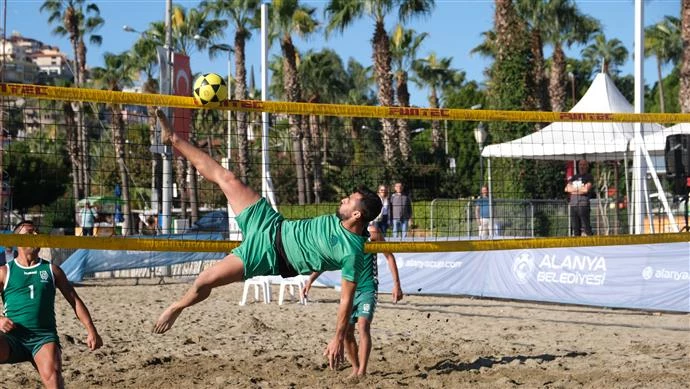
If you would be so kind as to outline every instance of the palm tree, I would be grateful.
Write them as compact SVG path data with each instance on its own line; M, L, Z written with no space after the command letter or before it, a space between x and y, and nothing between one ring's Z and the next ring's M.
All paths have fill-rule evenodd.
M629 53L621 41L617 39L607 40L603 33L600 33L594 36L594 42L582 50L582 58L595 65L601 64L601 72L608 74L612 71L617 73L617 67L623 64L627 59Z
M53 33L60 36L68 36L72 47L74 58L74 64L72 71L76 86L80 86L84 84L86 69L86 47L83 38L88 35L91 44L101 45L102 37L93 33L104 24L104 20L100 17L100 11L96 3L88 3L84 0L45 0L39 11L49 13L48 22L55 25ZM74 195L75 203L79 199L90 194L90 176L89 141L87 128L84 124L84 112L82 104L76 104L71 111L77 110L77 120L74 124L78 126L76 133L77 137L76 142L77 148L70 148L70 152L77 152L70 158L73 162L72 171L75 191Z
M563 48L564 43L568 48L577 43L587 43L592 35L601 31L600 23L596 19L582 14L571 0L554 0L549 3L547 18L549 22L545 24L545 41L552 44L553 48L548 90L551 108L555 111L564 111L567 92L567 83L566 76L567 60Z
M530 47L532 54L532 75L534 82L534 98L537 103L537 108L543 111L548 109L548 103L546 83L545 68L543 52L544 40L544 30L550 22L548 17L550 0L518 0L515 7L518 13L526 23L530 37Z
M490 108L495 109L520 110L530 110L535 108L532 71L530 67L532 53L529 43L529 36L523 20L518 16L511 0L495 0L494 24L495 40L491 46L495 49L493 53L494 60L490 72L490 82L487 92L487 101ZM519 198L527 194L525 181L515 177L524 177L529 170L526 161L521 161L498 159L494 167L494 193L501 196ZM534 126L530 123L508 123L499 122L490 124L490 142L497 142L511 140L534 130Z
M210 46L223 35L223 30L227 25L226 21L218 19L210 19L208 11L193 8L188 10L179 6L174 6L172 16L172 51L189 56L195 50L202 51ZM180 192L181 210L181 219L187 219L187 201L191 206L191 218L194 223L198 218L198 212L197 190L194 179L189 180L192 187L187 187L187 175L191 178L196 176L196 169L192 166L188 167L188 162L179 156L176 165L176 180ZM161 22L153 22L144 35L148 37L161 47L165 39L165 24ZM194 140L194 134L190 132L190 141ZM198 35L202 39L195 39Z
M208 0L202 1L201 6L207 9L217 17L226 15L234 27L235 33L233 41L235 67L234 98L238 100L247 99L247 78L245 48L247 40L251 38L251 32L258 27L257 16L260 0ZM238 130L238 158L239 176L242 181L247 183L250 166L249 162L247 130L248 126L247 113L239 110L236 114L236 121Z
M657 67L659 91L659 98L661 113L665 113L664 91L663 87L662 66L670 62L677 62L681 56L682 48L680 26L680 19L670 16L666 16L663 21L651 26L645 28L645 57L655 56L657 60Z
M131 210L131 204L129 184L130 180L125 158L126 131L122 113L122 108L120 104L112 103L110 107L112 118L112 140L115 150L115 156L120 177L120 182L122 190L122 196L124 203L123 213L124 219L122 234L126 236L132 233L133 222ZM136 69L128 53L117 54L107 53L104 56L104 67L97 67L92 69L93 78L96 85L107 89L111 91L121 91L123 87L132 86L136 73Z
M86 64L86 47L84 43L84 36L89 35L90 43L98 45L102 44L102 36L92 33L104 24L104 20L100 16L100 11L98 7L95 3L87 3L86 0L45 0L39 11L49 13L48 23L56 23L53 33L60 36L68 36L75 56L73 69L75 78L75 85L80 86L85 82Z
M690 112L690 0L682 0L681 7L681 23L682 53L682 60L680 68L680 80L679 97L681 110L684 114Z
M397 98L399 106L410 106L410 96L407 84L408 78L408 71L411 70L412 63L417 59L417 52L428 35L427 33L418 34L412 29L405 29L402 25L398 24L391 35L391 49L392 63L394 68L396 84ZM409 162L411 154L410 137L410 132L407 119L398 119L399 145L402 161Z
M347 75L341 59L335 51L327 49L318 52L309 51L304 57L299 66L299 73L304 97L307 102L314 103L336 103L342 100L347 93ZM326 160L328 152L329 127L323 117L315 115L310 115L308 136L304 138L304 142L309 142L308 148L312 152L305 155L306 177L313 177L312 189L314 196L314 203L320 204L323 190L322 165Z
M464 72L459 72L451 67L452 58L438 58L435 53L432 53L425 58L417 60L413 63L413 69L416 75L415 81L420 87L429 87L429 107L438 109L441 105L441 100L444 91L453 86L459 87L463 82L465 77ZM432 122L432 146L434 155L439 156L442 154L441 130L440 123L437 119Z
M156 42L146 35L142 35L135 43L131 51L131 56L132 64L137 71L143 73L146 79L142 87L143 93L157 93L159 89L158 82L154 75L157 64ZM152 204L157 214L160 209L160 205L162 181L162 159L160 153L152 153L151 156L152 184ZM147 108L148 117L149 137L150 145L155 145L158 140L156 136L157 121L155 113L155 107L149 106Z
M300 5L298 0L273 0L272 24L278 37L283 57L283 66L284 86L287 102L298 102L303 100L298 73L298 53L291 38L293 33L304 37L314 32L318 28L318 23L314 17L315 8L307 7ZM299 117L295 115L288 115L289 128L292 139L296 173L298 197L298 201L300 205L307 203L307 180L304 163L304 156L309 154L309 150L304 150L302 142L304 134Z
M350 57L347 65L346 74L347 72L346 90L348 91L343 103L353 105L371 105L375 104L376 99L374 91L372 89L373 79L371 75L372 71L372 67L366 67ZM365 163L365 159L363 155L363 148L362 139L360 131L363 125L360 120L353 118L345 118L345 127L350 129L350 137L352 141L354 150L353 161L353 166L361 166Z
M374 33L372 39L372 51L376 81L378 88L378 101L383 106L393 106L390 41L385 26L385 19L397 8L399 21L404 23L414 16L428 15L435 6L434 0L330 0L325 9L328 20L327 33L336 30L342 32L357 19L367 16L374 20ZM382 119L382 130L384 149L384 158L390 170L397 165L396 133L392 119Z

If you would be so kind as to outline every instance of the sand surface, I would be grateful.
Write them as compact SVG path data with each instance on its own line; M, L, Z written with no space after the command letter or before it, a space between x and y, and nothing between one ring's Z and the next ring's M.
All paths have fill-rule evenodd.
M62 297L58 298L57 317L63 350L64 374L68 388L289 388L388 387L431 388L495 387L687 388L690 384L690 314L658 313L455 297L408 296L396 305L390 304L390 295L382 295L372 329L373 346L368 376L359 380L348 379L351 368L347 365L336 371L329 370L322 352L333 333L338 293L331 289L318 288L313 290L310 303L305 306L294 303L277 306L278 286L273 287L274 302L268 305L254 302L238 307L243 285L233 285L217 289L208 300L183 312L174 327L164 335L151 334L151 327L160 312L189 286L188 281L170 280L160 286L154 281L89 281L76 289L90 309L105 343L100 350L89 352L84 344L85 332ZM29 363L0 366L0 388L40 388L38 376Z

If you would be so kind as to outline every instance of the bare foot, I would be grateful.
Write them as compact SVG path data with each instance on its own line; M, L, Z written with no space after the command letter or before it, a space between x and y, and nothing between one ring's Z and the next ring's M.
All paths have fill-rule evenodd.
M156 111L156 115L161 126L161 142L166 145L171 145L173 134L174 136L174 131L166 115L162 109L158 108Z
M176 309L173 304L161 314L153 328L152 332L154 333L161 334L169 330L173 325L179 315L183 311L180 309Z

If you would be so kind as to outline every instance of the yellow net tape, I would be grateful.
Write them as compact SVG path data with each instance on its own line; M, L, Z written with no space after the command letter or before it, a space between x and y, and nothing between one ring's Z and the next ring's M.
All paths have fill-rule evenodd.
M342 117L393 118L433 120L498 121L523 122L620 122L667 123L690 122L690 114L673 114L651 113L640 114L624 113L590 113L480 110L437 108L393 107L281 102L248 100L228 100L216 109L307 115L318 115ZM0 95L51 100L79 101L101 103L112 103L147 106L163 106L181 108L199 109L204 107L197 105L192 97L137 93L118 92L87 89L25 84L0 83Z
M380 242L366 244L365 251L373 253L382 252L453 252L551 248L564 247L599 246L690 242L690 234L663 233L656 234L617 236L543 238L464 241ZM156 239L112 237L89 237L34 235L19 235L8 234L0 236L0 246L15 247L45 247L75 249L80 248L106 250L162 251L187 252L228 252L240 244L235 241L211 241Z
M667 123L690 122L690 114L658 114L539 112L400 107L358 106L330 104L297 103L245 100L228 100L217 109L227 110L349 117L394 118L437 120L500 121L523 122L622 122ZM370 243L366 245L366 252L455 252L517 249L666 243L675 242L690 242L690 234L654 234L649 235L588 237L582 238L551 238L440 242L388 242ZM240 242L223 241L173 240L112 237L87 237L34 235L0 235L0 245L6 246L31 247L77 248L111 250L200 252L228 252ZM0 83L0 96L8 96L49 100L79 101L101 103L114 103L147 106L161 106L196 109L201 108L192 97L122 92L25 84Z

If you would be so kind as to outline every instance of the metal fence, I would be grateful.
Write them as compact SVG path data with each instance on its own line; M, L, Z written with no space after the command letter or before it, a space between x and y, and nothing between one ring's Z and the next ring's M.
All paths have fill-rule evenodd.
M570 208L565 200L528 200L494 199L492 209L493 228L492 236L496 238L501 237L545 237L568 236L572 235L570 228ZM465 237L470 239L478 237L478 221L475 216L476 199L435 199L429 203L429 227L435 237ZM627 215L624 210L617 210L613 201L609 199L591 200L591 221L593 230L596 235L606 235L615 234L627 231Z

